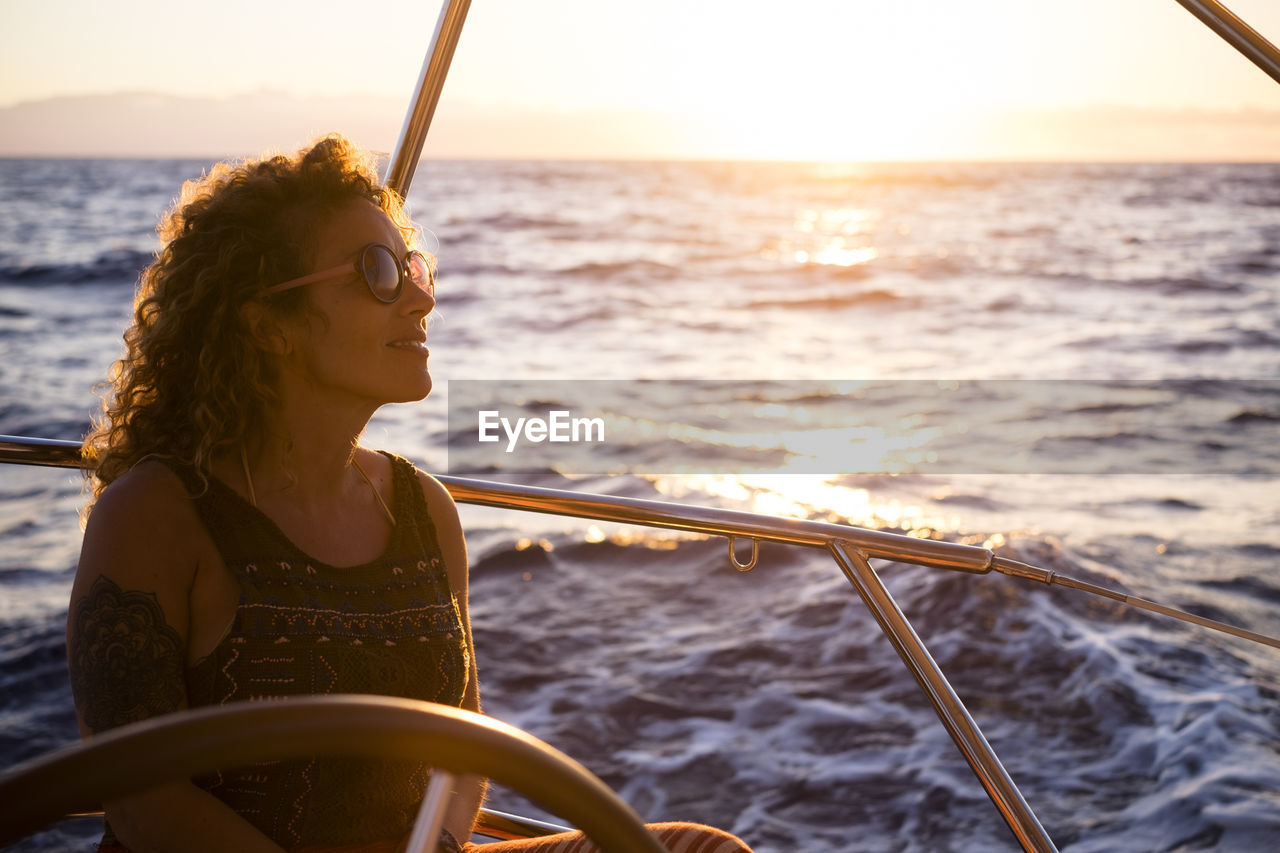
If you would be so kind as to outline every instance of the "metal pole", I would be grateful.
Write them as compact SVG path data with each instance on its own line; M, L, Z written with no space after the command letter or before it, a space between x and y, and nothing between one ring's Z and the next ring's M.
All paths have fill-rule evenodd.
M403 197L407 196L416 168L470 4L470 0L447 0L441 11L421 69L419 79L385 177L385 183Z
M1280 83L1280 50L1245 22L1216 0L1176 0L1181 5L1277 82Z
M831 542L830 551L926 695L947 730L1025 851L1057 851L1055 846L979 729L889 592L872 569L865 555L845 542Z
M624 523L825 548L834 540L851 541L859 550L874 557L978 574L990 572L995 558L990 550L972 545L921 538L834 523L771 516L741 511L643 499L600 495L439 475L439 479L458 502Z
M20 464L47 467L82 468L84 464L81 454L82 442L76 441L9 435L0 435L0 463Z
M436 853L438 841L457 777L453 774L436 768L431 774L430 781L409 840L404 848L407 853Z

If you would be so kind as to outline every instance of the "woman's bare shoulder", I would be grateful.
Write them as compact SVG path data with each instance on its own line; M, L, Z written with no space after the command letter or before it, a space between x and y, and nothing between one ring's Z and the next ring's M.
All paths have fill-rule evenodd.
M455 502L450 492L435 476L415 467L415 471L429 509L434 517L442 512L456 519L457 511Z
M172 468L158 460L144 460L110 483L104 490L95 506L94 512L105 506L115 507L140 503L154 503L158 505L172 501L177 497L187 498L186 486Z
M464 534L455 501L446 487L436 478L423 470L414 468L426 501L427 510L437 535L454 590L467 590L468 562Z
M187 489L180 478L166 465L155 461L144 461L109 484L99 497L88 517L77 576L92 579L102 575L113 579L122 586L154 590L169 587L187 588L193 578L201 548L203 530L191 505Z
M410 462L426 502L428 511L436 525L451 522L456 525L457 511L453 498L445 486L432 475ZM390 458L381 452L361 447L357 449L357 459L366 472L376 480L391 479L393 464Z

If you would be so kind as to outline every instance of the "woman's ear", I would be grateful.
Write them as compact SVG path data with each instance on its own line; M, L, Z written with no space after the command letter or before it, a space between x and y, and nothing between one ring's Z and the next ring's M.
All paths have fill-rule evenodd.
M273 311L259 301L250 301L241 306L241 312L251 343L257 348L266 353L283 357L289 355L293 350L293 344Z

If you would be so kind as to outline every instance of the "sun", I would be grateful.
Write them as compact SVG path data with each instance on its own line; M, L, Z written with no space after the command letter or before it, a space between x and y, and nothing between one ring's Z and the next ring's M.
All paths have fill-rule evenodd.
M1034 83L1025 72L1025 42L1003 34L1015 21L961 14L941 3L918 21L888 4L801 2L782 22L767 14L730 13L715 22L686 22L690 32L701 33L701 43L676 43L665 58L653 88L701 133L705 153L737 159L829 160L896 159L937 159L981 147L982 115L1028 96Z

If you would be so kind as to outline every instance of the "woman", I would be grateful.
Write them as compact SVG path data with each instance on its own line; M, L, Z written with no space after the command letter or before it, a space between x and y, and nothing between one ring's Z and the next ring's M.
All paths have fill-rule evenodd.
M358 446L367 421L382 404L422 399L431 389L425 326L435 304L433 260L412 249L415 233L395 193L379 186L368 158L336 135L295 156L218 167L188 185L159 228L165 246L142 277L124 358L112 368L111 395L84 446L94 487L68 618L68 656L77 711L83 735L193 706L314 693L375 693L440 702L479 711L478 683L467 611L467 560L456 508L443 486L404 460ZM109 802L103 850L394 850L404 842L425 789L426 767L416 762L313 760L231 769ZM662 824L655 829L672 850L743 851L741 842L714 829ZM449 807L444 844L467 839L483 796L483 780L465 777ZM578 849L575 836L481 846L485 852Z

